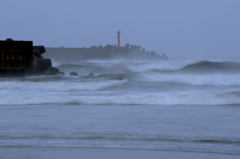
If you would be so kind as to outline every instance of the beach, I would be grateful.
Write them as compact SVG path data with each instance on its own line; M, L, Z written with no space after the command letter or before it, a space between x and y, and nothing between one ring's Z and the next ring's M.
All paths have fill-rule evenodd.
M0 155L2 156L1 159L43 159L49 158L47 159L80 159L78 158L85 159L130 159L134 158L139 159L157 159L161 158L168 159L224 159L238 159L239 156L223 154L205 153L182 152L168 151L154 151L140 150L108 149L86 148L0 148Z

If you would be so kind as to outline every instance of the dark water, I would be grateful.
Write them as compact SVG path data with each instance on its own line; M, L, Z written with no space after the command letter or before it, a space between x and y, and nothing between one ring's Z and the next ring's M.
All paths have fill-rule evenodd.
M240 118L240 64L237 60L231 61L220 60L213 62L212 60L202 61L190 59L185 60L179 59L164 61L147 61L143 59L133 60L122 59L102 60L91 60L75 62L67 61L68 58L53 62L66 74L62 76L36 76L13 79L9 78L1 78L0 105L0 147L90 147L159 150L202 152L220 153L240 155L240 130L239 126ZM69 76L70 71L78 72L79 76Z

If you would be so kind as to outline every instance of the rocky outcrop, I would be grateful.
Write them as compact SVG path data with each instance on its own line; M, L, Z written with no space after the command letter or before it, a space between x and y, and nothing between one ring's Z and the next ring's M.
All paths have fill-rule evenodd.
M29 70L28 73L33 74L44 74L51 75L62 74L64 73L60 72L58 68L52 66L52 62L51 59L47 58L45 58L41 55L43 54L47 51L46 50L44 46L33 46L33 65L32 69Z

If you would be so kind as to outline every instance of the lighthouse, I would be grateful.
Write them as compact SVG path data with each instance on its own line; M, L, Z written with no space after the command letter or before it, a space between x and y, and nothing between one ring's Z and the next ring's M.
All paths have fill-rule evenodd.
M120 48L121 44L121 32L119 30L117 33L117 38L116 47L119 48Z

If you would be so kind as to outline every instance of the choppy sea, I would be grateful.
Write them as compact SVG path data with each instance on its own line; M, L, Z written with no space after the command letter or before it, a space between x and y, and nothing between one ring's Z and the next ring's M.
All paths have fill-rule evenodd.
M240 60L210 59L192 59L194 58L161 60L145 60L140 58L135 60L121 59L114 59L100 60L94 59L70 61L64 59L54 61L54 65L58 67L66 75L46 76L30 76L14 78L0 78L0 147L70 147L132 149L203 152L240 155ZM68 75L72 71L77 72L78 76Z

